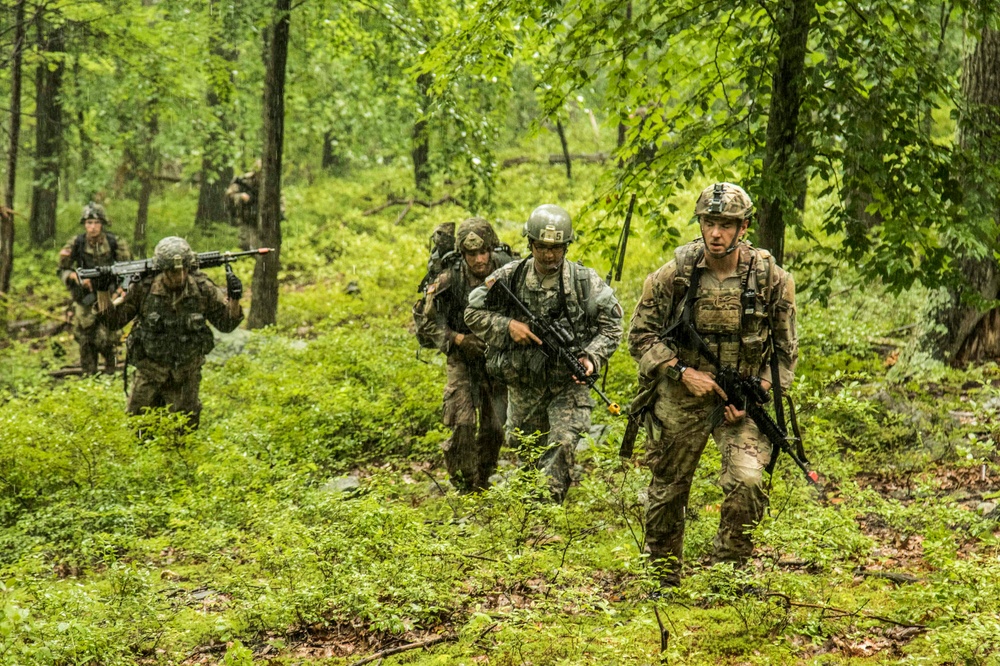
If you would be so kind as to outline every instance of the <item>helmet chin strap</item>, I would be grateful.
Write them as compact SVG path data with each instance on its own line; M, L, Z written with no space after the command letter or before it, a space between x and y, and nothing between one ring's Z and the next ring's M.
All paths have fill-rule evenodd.
M736 250L741 239L741 235L737 235L734 239L729 248L728 247L725 253L727 256Z

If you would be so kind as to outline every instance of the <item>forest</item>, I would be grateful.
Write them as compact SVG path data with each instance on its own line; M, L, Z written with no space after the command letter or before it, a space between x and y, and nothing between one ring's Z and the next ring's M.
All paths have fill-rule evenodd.
M0 550L0 664L184 665L903 664L1000 664L1000 2L976 0L0 0ZM597 384L626 408L641 387L626 337L645 279L701 233L694 205L704 188L723 181L740 184L754 201L748 238L795 278L799 361L789 390L816 485L785 455L767 479L768 509L752 531L753 555L744 567L710 561L724 500L719 449L706 447L686 501L683 583L664 596L644 544L651 471L643 461L653 443L641 429L631 458L618 455L628 421L596 404L589 431L576 443L571 487L563 503L548 501L535 435L504 446L488 489L465 494L451 482L442 449L453 433L442 420L447 357L417 344L412 313L437 226L480 216L522 257L533 252L521 231L536 206L556 203L571 214L575 237L567 252L611 285L624 313L625 334ZM86 230L80 211L91 202L104 206L104 226L142 260L168 235L185 238L194 252L237 251L247 240L275 251L231 266L243 282L243 324L215 339L200 376L200 428L168 408L127 415L119 344L116 375L86 375L74 336L74 298L59 277L60 248ZM226 206L229 184L248 171L258 175L259 203L247 233ZM223 288L228 274L216 266L203 273Z

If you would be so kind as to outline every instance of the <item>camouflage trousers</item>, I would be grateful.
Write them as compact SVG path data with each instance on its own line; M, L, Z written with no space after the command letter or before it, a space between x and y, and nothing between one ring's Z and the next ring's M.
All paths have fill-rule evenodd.
M761 518L769 500L763 490L763 471L771 456L771 445L749 418L731 426L724 421L712 431L708 416L719 403L715 395L696 398L679 382L664 379L659 382L652 416L647 418L649 436L645 461L652 473L647 506L645 550L660 568L659 575L665 585L679 585L682 561L686 508L694 474L710 434L716 443L722 456L720 483L724 491L720 525L714 540L714 560L743 563L752 553L753 545L748 533Z
M503 419L507 409L507 390L501 383L487 375L484 360L467 361L457 352L447 356L447 380L443 398L444 424L454 430L452 436L442 444L445 462L453 484L461 491L481 490L489 487L489 477L495 472L503 439Z
M73 335L79 345L81 370L84 375L92 375L98 373L98 355L103 356L105 361L104 370L105 374L114 374L116 370L118 335L117 331L110 331L104 324L97 322L94 307L75 303L73 321Z
M132 415L137 415L148 409L166 407L169 411L186 413L189 428L196 429L200 422L201 403L199 397L201 370L205 358L201 357L192 362L179 368L173 368L155 363L147 359L138 362L127 406L127 412Z
M537 443L544 449L537 466L549 477L550 488L554 501L563 502L571 483L570 472L574 463L575 448L581 436L589 431L594 403L590 396L588 386L573 383L562 383L556 386L510 386L508 392L509 402L506 425L508 442L513 448L518 446L516 431L529 435L537 432L543 434Z
M252 223L240 223L238 226L238 244L242 251L247 251L255 249L260 247L259 235L256 218Z

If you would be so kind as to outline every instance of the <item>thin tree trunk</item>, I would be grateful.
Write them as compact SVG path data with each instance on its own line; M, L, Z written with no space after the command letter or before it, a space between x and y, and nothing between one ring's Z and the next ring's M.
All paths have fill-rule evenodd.
M151 113L146 128L146 139L141 166L139 167L140 189L138 200L138 207L133 239L133 252L136 257L147 257L147 238L149 205L154 186L154 178L157 168L158 155L154 145L158 130L158 117L155 113Z
M772 252L778 264L783 263L784 239L787 217L796 213L794 203L801 194L803 169L798 151L797 133L810 25L815 11L815 0L783 0L776 27L779 41L778 57L772 80L772 89L762 174L763 194L759 200L757 245Z
M234 126L231 120L232 77L221 71L215 71L211 77L211 81L206 97L206 102L213 115L205 141L202 163L199 197L194 224L201 226L209 223L229 221L224 199L225 192L234 174L227 138ZM235 50L227 46L231 10L223 7L226 16L213 19L222 25L220 30L213 30L210 39L210 50L213 62L225 62L227 71L232 69L231 63L235 62L237 55ZM210 13L220 11L215 2L209 2Z
M9 290L13 264L14 222L14 206L18 150L19 144L23 45L24 41L24 0L18 0L15 6L15 32L11 65L10 138L10 144L7 157L7 174L3 209L0 212L0 293L6 294ZM7 331L4 324L0 329L0 337Z
M429 130L428 123L424 115L428 111L430 102L429 91L432 81L431 74L425 72L420 74L417 79L417 89L420 108L420 116L413 126L412 133L412 146L411 153L414 169L415 185L418 190L425 193L429 193L431 189L431 174L429 162Z
M281 177L284 123L284 94L290 22L291 0L275 0L267 51L263 105L263 121L264 143L259 200L259 227L261 244L277 251L257 260L252 281L252 300L248 323L250 329L276 324L278 301L278 274L280 267L281 237Z
M1000 270L992 251L985 258L962 257L959 261L966 284L960 289L950 289L945 303L930 312L930 318L934 325L924 339L932 354L955 365L1000 358L1000 310L983 312L967 296L973 294L988 302L1000 297ZM1000 31L984 29L980 41L966 59L962 77L962 87L967 109L960 123L959 144L980 160L984 166L995 168L1000 161ZM978 201L983 215L992 216L996 224L1000 226L1000 202L994 198L983 201L983 197L996 196L978 190L974 180L965 187L970 204Z
M571 171L571 158L565 133L565 130L560 120L557 119L556 124L557 132L560 140L564 158L565 159L567 179L571 180L572 176Z
M62 161L63 133L61 90L65 62L61 58L53 59L43 58L36 71L36 139L34 176L31 211L29 223L31 243L35 246L43 245L54 238L56 229L56 214L58 203L60 165ZM55 54L64 51L62 29L58 28L47 35L39 18L39 44L48 53Z
M321 165L324 170L335 170L339 169L345 165L344 161L334 146L335 141L335 137L332 130L327 130L324 134L323 139L322 160Z

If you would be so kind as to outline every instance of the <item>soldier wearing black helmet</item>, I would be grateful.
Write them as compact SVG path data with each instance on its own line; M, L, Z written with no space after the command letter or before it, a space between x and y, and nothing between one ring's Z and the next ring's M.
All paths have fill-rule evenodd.
M146 408L164 407L187 415L190 427L195 428L199 425L201 406L199 395L201 369L206 356L214 346L214 338L209 323L222 332L231 332L242 322L243 314L238 298L230 297L229 293L242 293L242 286L234 275L230 276L229 292L218 287L197 268L197 256L183 238L167 236L156 245L153 260L158 272L132 284L121 303L111 308L104 316L109 325L121 328L132 319L136 320L128 339L128 362L137 368L127 408L128 414L141 414Z
M460 256L427 287L423 314L417 334L433 340L437 348L447 356L447 382L444 390L443 407L445 425L452 429L453 434L443 445L445 463L453 484L462 492L487 489L489 477L494 473L503 441L503 425L507 409L507 391L502 382L488 375L485 366L485 343L470 330L463 319L470 292L483 283L485 278L512 259L508 247L501 245L491 225L485 219L469 218L459 225L455 240Z
M766 250L755 248L743 239L754 207L745 190L731 183L718 183L703 190L695 207L702 237L675 250L675 258L648 276L631 321L629 348L639 367L640 400L648 401L646 463L653 474L648 492L645 549L658 571L661 584L668 588L680 585L686 505L695 471L710 434L723 455L720 482L725 494L719 529L715 537L713 559L742 565L754 550L749 533L759 521L769 500L763 489L763 472L771 456L771 445L744 411L724 403L726 396L714 379L716 370L684 333L688 320L724 367L734 368L742 377L760 377L765 392L778 380L783 388L790 386L797 357L793 279ZM772 336L777 354L778 377L773 377L769 363Z
M538 466L548 475L553 499L560 502L565 499L570 484L575 448L581 436L589 430L593 403L587 386L577 382L561 365L541 352L540 341L527 324L519 320L501 299L491 299L491 286L503 279L534 314L564 326L574 336L580 361L591 375L601 370L619 344L622 334L622 311L611 288L591 269L566 260L566 251L574 236L571 217L559 206L547 204L534 209L526 222L522 234L528 238L531 257L508 264L488 277L485 284L471 293L465 319L470 329L487 344L487 369L508 386L507 437L511 445L517 445L517 433L528 435L540 432L543 451Z
M89 280L80 281L75 271L79 268L93 268L131 259L127 243L106 230L111 226L104 209L101 205L91 202L83 208L80 220L86 231L67 241L59 254L58 268L60 280L69 288L73 301L73 334L80 347L80 363L83 375L97 374L99 355L104 357L104 370L106 374L114 374L116 367L116 358L119 333L114 329L110 329L98 319L96 310L97 294Z

